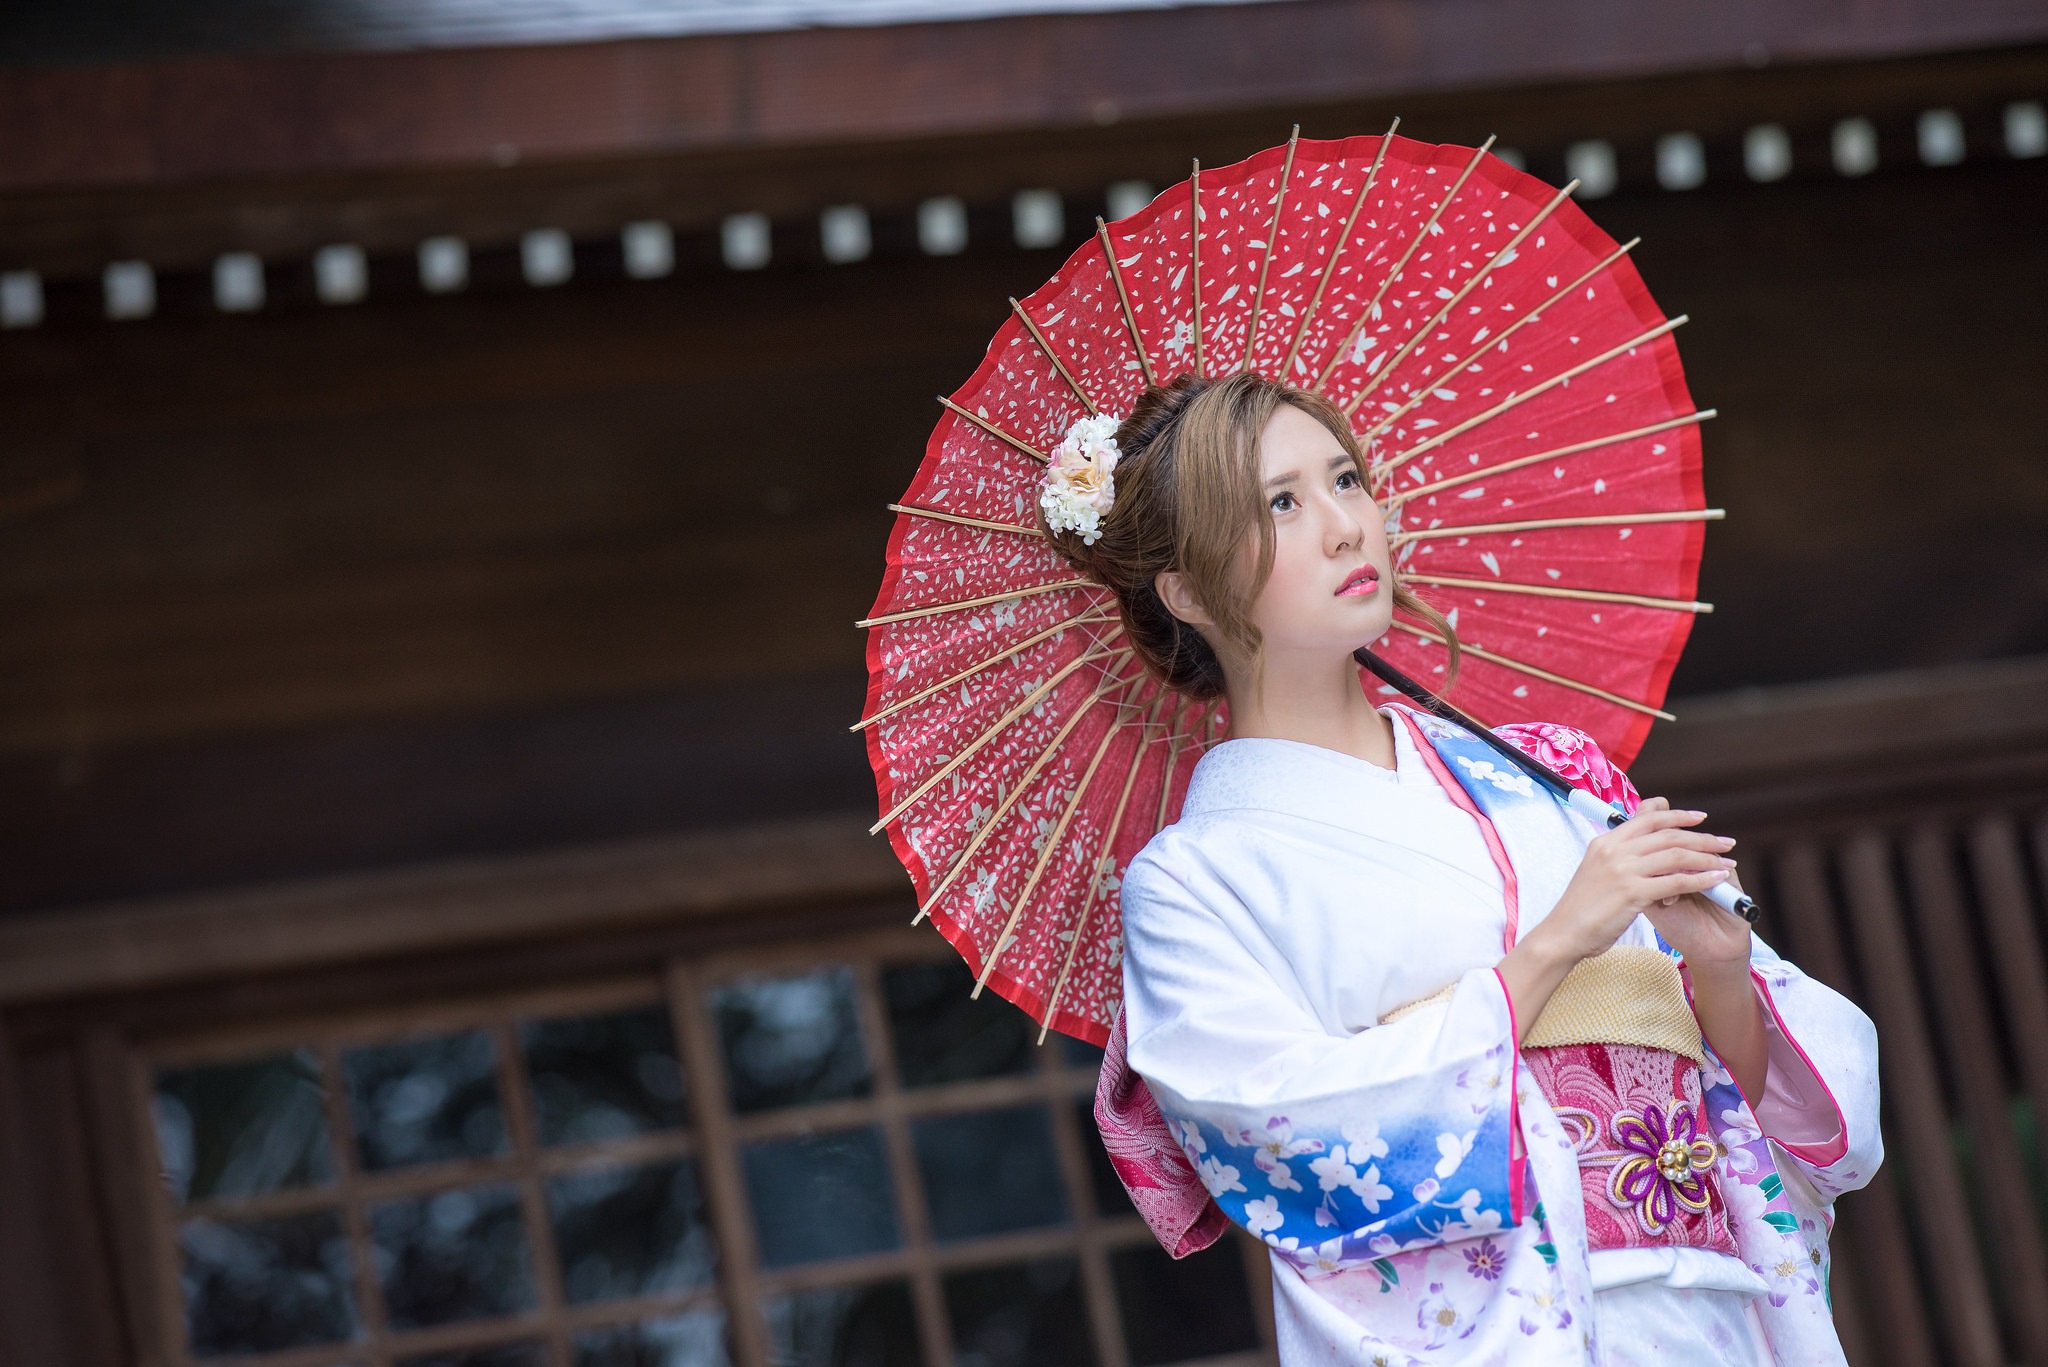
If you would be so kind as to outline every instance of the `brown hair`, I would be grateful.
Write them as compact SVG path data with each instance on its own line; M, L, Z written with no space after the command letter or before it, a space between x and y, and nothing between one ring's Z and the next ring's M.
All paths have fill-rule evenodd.
M1197 630L1173 616L1158 595L1154 581L1162 570L1179 570L1223 637L1247 657L1257 659L1261 639L1247 612L1272 570L1273 528L1259 480L1258 438L1277 407L1290 403L1324 425L1365 475L1362 452L1346 418L1328 399L1247 371L1212 380L1185 373L1165 385L1147 387L1117 431L1116 499L1092 547L1071 534L1046 534L1068 561L1115 593L1126 634L1144 663L1166 684L1199 700L1223 695L1226 679L1216 653ZM1455 632L1443 615L1397 581L1393 603L1429 624L1450 646L1445 688L1455 676L1460 651ZM1256 536L1259 550L1256 571L1247 579L1238 572L1239 548Z

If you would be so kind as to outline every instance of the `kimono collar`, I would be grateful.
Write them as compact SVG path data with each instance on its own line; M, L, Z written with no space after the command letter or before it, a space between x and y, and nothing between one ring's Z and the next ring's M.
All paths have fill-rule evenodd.
M1389 805L1410 806L1418 799L1449 802L1406 729L1393 714L1393 708L1381 708L1392 722L1397 765L1393 771L1351 755L1304 742L1258 737L1227 740L1211 748L1194 767L1179 819L1233 810L1270 811L1325 824L1364 831L1383 827Z

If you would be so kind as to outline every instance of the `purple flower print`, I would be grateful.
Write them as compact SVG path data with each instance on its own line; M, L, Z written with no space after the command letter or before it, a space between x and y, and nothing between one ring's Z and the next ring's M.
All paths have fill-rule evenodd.
M1554 1287L1545 1290L1535 1291L1517 1287L1507 1287L1508 1294L1526 1302L1528 1310L1519 1316L1519 1329L1526 1335L1533 1335L1547 1328L1558 1330L1569 1328L1573 1321L1570 1311L1565 1307L1562 1297Z
M1463 1251L1468 1275L1490 1281L1498 1280L1506 1261L1505 1251L1488 1238L1482 1240L1476 1249L1468 1248Z

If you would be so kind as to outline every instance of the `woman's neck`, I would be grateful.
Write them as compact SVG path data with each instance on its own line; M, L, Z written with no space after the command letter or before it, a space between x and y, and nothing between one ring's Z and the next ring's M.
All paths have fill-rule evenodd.
M1336 662L1266 659L1255 682L1228 668L1232 738L1283 739L1334 750L1390 770L1397 765L1391 721L1373 705L1360 681L1358 666L1347 656Z

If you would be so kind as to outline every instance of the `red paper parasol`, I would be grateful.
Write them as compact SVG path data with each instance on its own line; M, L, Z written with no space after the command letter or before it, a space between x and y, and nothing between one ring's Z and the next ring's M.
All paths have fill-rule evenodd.
M1397 576L1451 616L1467 652L1451 699L1488 724L1541 719L1582 727L1623 765L1639 750L1690 628L1704 519L1697 423L1670 331L1628 258L1567 196L1480 149L1429 145L1389 136L1288 143L1221 170L1201 170L1081 248L997 333L980 368L950 399L899 513L870 627L866 732L886 829L929 915L979 977L1049 1027L1102 1043L1121 1003L1119 875L1152 834L1175 817L1193 762L1228 726L1219 708L1191 704L1151 680L1122 637L1111 594L1073 572L1037 531L1034 511L1048 453L1081 416L1126 414L1147 382L1247 368L1326 393L1347 412L1370 453L1373 491L1390 516ZM1441 679L1445 650L1424 624L1400 617L1379 653L1412 676Z

